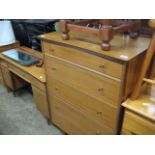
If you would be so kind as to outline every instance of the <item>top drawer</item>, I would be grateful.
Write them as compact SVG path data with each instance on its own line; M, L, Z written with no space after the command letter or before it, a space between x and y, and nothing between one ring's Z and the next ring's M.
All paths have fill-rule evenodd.
M122 72L123 68L123 65L106 59L104 58L99 57L92 54L87 53L80 50L63 46L61 46L49 43L44 42L42 43L44 52L48 53L48 54L56 56L73 62L78 64L83 65L92 69L99 72L110 75L111 76L121 79Z

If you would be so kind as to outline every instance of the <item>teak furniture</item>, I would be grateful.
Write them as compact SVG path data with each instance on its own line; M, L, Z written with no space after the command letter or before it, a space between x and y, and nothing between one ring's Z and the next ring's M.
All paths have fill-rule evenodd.
M114 38L111 42L111 51L104 51L100 49L98 41L91 38L91 42L86 38L78 36L78 40L75 35L70 36L70 40L61 40L61 33L54 32L43 35L40 37L42 41L42 48L45 55L45 65L47 81L47 90L50 107L52 122L64 131L69 134L118 134L121 120L120 109L121 104L130 94L134 86L138 76L140 67L150 40L147 38L138 37L137 39L132 39L128 36L121 35Z
M28 66L23 66L6 57L1 54L0 55L0 67L2 71L2 76L4 85L11 89L11 90L15 90L23 86L24 82L25 81L31 84L32 86L33 94L36 105L39 111L48 119L50 118L49 114L49 110L47 97L46 86L46 80L44 66L42 67L37 67L34 65L27 67ZM22 47L17 49L22 52L24 52L24 51L41 59L42 59L43 55L39 53L32 50L32 49Z
M153 55L154 57L155 47L155 32L154 32L148 49L145 55L144 60L139 72L139 76L130 98L122 104L125 109L125 113L122 131L123 134L155 134L155 105L154 90L155 90L154 86L150 86L155 84L155 80L153 80L153 79L155 75L155 62L153 61L152 65L153 65L150 77L152 79L146 78L145 77L147 72L150 66L151 62L151 60L154 60ZM151 20L149 25L155 28L155 20ZM142 90L142 86L144 87Z
M102 42L101 44L101 48L104 50L110 50L110 42L114 37L116 34L129 31L132 38L136 38L138 35L138 31L140 28L140 20L128 21L116 19L91 19L87 20L80 20L76 21L62 20L60 21L61 25L62 33L62 39L68 40L69 38L69 32L71 31L79 33L83 33L90 34L94 36L99 38Z

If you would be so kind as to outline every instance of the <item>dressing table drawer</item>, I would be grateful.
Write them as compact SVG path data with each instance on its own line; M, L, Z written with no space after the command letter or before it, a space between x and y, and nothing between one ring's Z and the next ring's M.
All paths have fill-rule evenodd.
M9 64L9 67L10 71L11 71L16 74L20 77L26 81L30 83L31 76L27 73L21 70L16 67L12 66L14 65Z

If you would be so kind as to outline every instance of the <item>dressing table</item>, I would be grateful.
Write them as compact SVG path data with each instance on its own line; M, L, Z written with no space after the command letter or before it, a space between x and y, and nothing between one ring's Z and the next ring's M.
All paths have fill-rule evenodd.
M49 119L49 110L47 97L46 86L46 78L45 73L44 66L40 67L38 67L35 65L28 66L23 66L12 60L0 54L0 64L2 80L4 85L11 91L13 91L24 86L26 81L27 82L30 83L32 87L33 94L37 109L48 119ZM24 53L28 53L35 56L40 59L43 59L43 55L39 52L37 52L29 48L25 47L21 47L17 50Z

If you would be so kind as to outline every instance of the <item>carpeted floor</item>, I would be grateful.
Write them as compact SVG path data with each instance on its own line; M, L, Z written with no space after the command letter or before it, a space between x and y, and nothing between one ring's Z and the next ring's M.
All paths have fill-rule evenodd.
M48 125L47 122L40 112L38 112L35 106L35 104L33 100L33 97L31 93L24 89L21 90L17 92L17 97L13 97L12 93L7 93L7 92L0 84L0 134L3 135L56 135L63 134L60 130L53 125Z

